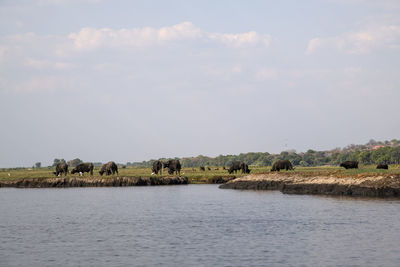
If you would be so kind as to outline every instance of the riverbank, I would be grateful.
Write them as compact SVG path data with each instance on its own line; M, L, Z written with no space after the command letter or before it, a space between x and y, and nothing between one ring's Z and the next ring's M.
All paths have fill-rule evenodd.
M0 187L32 188L52 188L56 187L60 188L73 187L109 187L132 186L144 186L167 185L171 185L188 184L188 177L109 177L105 178L87 177L57 177L55 178L30 178L8 181L0 181Z
M363 176L348 177L322 176L306 177L288 172L283 173L274 173L256 174L232 180L222 185L218 188L225 189L254 190L277 190L287 194L311 194L334 195L373 197L400 197L400 175Z
M195 184L222 184L227 182L236 178L234 175L218 175L217 176L197 178L189 178L185 176L168 176L164 177L156 176L141 176L133 177L129 176L119 177L121 176L113 177L94 177L90 176L82 177L53 177L49 178L45 177L31 178L20 178L20 179L0 181L0 187L33 188L69 187L101 187L124 186L140 186L163 185Z

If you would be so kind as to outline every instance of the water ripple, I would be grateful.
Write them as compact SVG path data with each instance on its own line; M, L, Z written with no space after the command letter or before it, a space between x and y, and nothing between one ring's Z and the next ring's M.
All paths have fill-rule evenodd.
M265 192L222 190L213 185L113 188L86 188L30 190L0 189L0 259L3 266L77 266L81 265L104 266L260 266L397 266L400 261L398 242L400 238L400 201L390 200L355 199L308 196L284 195L278 192Z

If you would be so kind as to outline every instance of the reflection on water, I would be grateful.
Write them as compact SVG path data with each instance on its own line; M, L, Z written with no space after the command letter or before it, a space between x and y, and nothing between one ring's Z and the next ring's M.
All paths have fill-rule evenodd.
M221 265L228 266L292 266L334 266L398 266L400 262L400 201L394 200L288 195L270 191L247 191L221 190L215 185L190 185L180 186L105 188L33 189L0 189L0 266L75 266L79 265L106 266L136 265L205 266Z

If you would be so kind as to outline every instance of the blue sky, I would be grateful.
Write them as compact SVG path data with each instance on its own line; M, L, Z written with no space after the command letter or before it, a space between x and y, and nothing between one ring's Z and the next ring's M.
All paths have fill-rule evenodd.
M19 1L2 0L0 4L0 117L3 126L0 132L0 167L30 166L39 161L49 165L55 157L69 159L78 157L85 161L139 161L162 157L231 154L255 151L279 152L286 149L329 149L355 143L364 143L373 138L379 140L399 138L400 126L398 101L400 97L400 1L343 0L307 1L143 1L61 0Z

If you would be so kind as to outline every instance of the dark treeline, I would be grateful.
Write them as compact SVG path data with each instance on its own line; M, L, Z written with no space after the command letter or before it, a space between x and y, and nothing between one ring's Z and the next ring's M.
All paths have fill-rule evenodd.
M308 166L337 165L346 160L357 161L361 164L367 165L370 164L400 164L400 140L394 139L390 141L379 141L371 140L364 145L356 145L352 144L344 148L337 148L330 150L323 151L309 150L306 152L297 153L293 150L284 151L278 154L271 154L267 152L256 152L242 153L238 155L220 155L216 157L209 157L201 155L195 157L175 158L173 159L179 159L183 167L218 166L230 166L233 161L241 161L254 166L271 166L276 160L289 160L293 165L306 167ZM141 167L146 167L151 168L155 159L139 162L128 162L125 164L116 164L124 169L126 166ZM70 167L74 167L83 162L80 158L76 158L68 161L55 158L53 164L47 168L55 167L58 163L67 163ZM99 162L93 162L94 167L101 167L103 163ZM32 168L41 168L41 163L37 162ZM171 158L161 158L157 160L166 161ZM13 169L24 169L22 168L10 168Z
M362 164L377 164L381 163L392 164L400 164L400 140L395 139L390 141L385 141L379 142L371 139L366 145L350 145L344 148L337 148L326 151L316 151L311 149L306 152L297 153L294 150L281 152L280 154L271 154L267 152L256 152L242 153L238 155L221 155L213 158L201 155L196 157L180 158L179 159L184 167L217 166L228 166L234 161L242 161L254 166L271 166L277 160L290 160L294 166L304 166L339 165L342 161L353 160L358 161ZM138 162L132 163L128 161L127 166L144 167L151 167L154 160Z
M67 162L66 163L65 159L57 159L57 158L53 160L52 168L53 167L58 166L56 165L60 163L64 163L68 164L69 167L75 167L80 164L85 162L78 158L76 158ZM102 166L102 163L100 162L93 162L94 167L98 167Z

